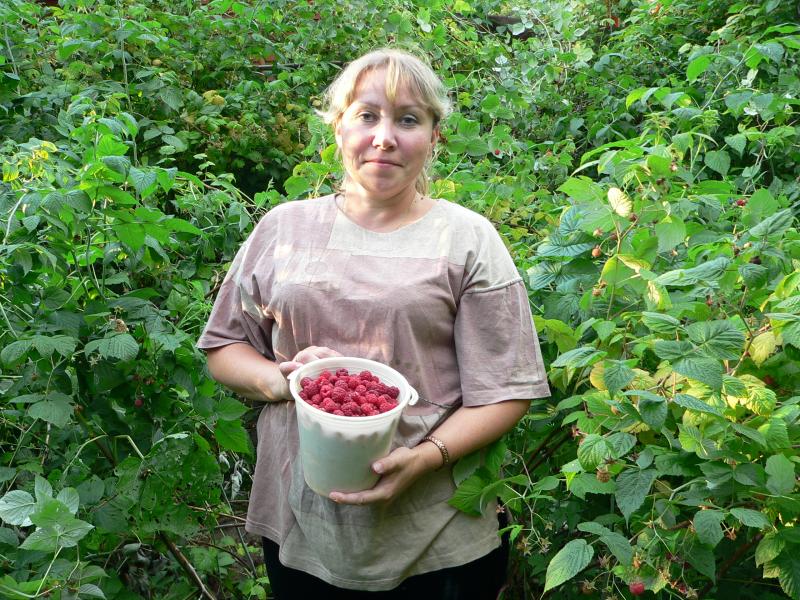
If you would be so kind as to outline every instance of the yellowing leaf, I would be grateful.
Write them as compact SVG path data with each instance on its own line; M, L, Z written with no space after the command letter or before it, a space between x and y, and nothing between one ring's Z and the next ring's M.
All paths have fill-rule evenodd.
M602 361L595 364L592 369L589 376L590 381L593 386L597 389L603 391L607 390L604 380L604 364Z
M618 188L612 186L607 193L608 200L614 212L623 217L628 217L632 211L632 202L624 192Z
M759 366L773 353L777 346L777 339L775 333L772 331L766 331L753 338L749 351L750 354L754 362Z

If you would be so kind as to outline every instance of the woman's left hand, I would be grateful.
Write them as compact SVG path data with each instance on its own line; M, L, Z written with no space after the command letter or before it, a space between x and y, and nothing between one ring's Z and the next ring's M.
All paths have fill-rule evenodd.
M412 449L404 447L399 447L385 457L374 462L372 466L373 470L382 476L372 489L357 492L347 493L334 491L329 495L330 499L338 503L360 505L382 502L389 503L395 499L425 472L432 470L439 466L438 449L431 444L423 444ZM436 454L431 453L428 445L432 447Z

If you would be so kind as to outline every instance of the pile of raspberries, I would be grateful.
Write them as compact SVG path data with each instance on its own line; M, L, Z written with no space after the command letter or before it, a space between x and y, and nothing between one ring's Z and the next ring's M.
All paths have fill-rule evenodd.
M391 410L397 406L398 388L387 386L369 371L365 370L357 375L350 375L346 368L342 368L333 373L324 370L316 379L305 377L300 380L301 390L298 395L308 403L319 409L332 414L352 417L377 415Z

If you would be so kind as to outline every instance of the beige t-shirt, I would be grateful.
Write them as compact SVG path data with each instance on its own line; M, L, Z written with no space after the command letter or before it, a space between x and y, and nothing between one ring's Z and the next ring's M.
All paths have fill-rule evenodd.
M550 394L524 285L498 233L487 219L455 203L439 199L421 219L392 232L378 233L360 227L339 211L332 196L277 205L260 221L233 261L198 345L205 350L241 341L249 343L271 360L286 361L308 346L327 346L347 356L361 357L385 363L402 373L421 394L416 407L406 407L392 445L414 447L451 408L490 404L505 400L544 397ZM493 504L482 517L471 517L446 504L455 489L450 468L426 474L389 505L341 506L311 491L305 484L298 454L298 434L294 403L290 402L267 403L259 416L257 458L245 529L279 543L281 563L314 575L339 587L376 591L392 589L408 576L468 563L500 545Z

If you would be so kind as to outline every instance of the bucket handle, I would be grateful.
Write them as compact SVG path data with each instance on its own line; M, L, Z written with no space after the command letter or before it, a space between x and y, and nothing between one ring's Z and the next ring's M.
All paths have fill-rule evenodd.
M411 396L408 402L408 406L412 406L416 404L419 398L419 394L415 388L413 386L409 385L410 395Z

